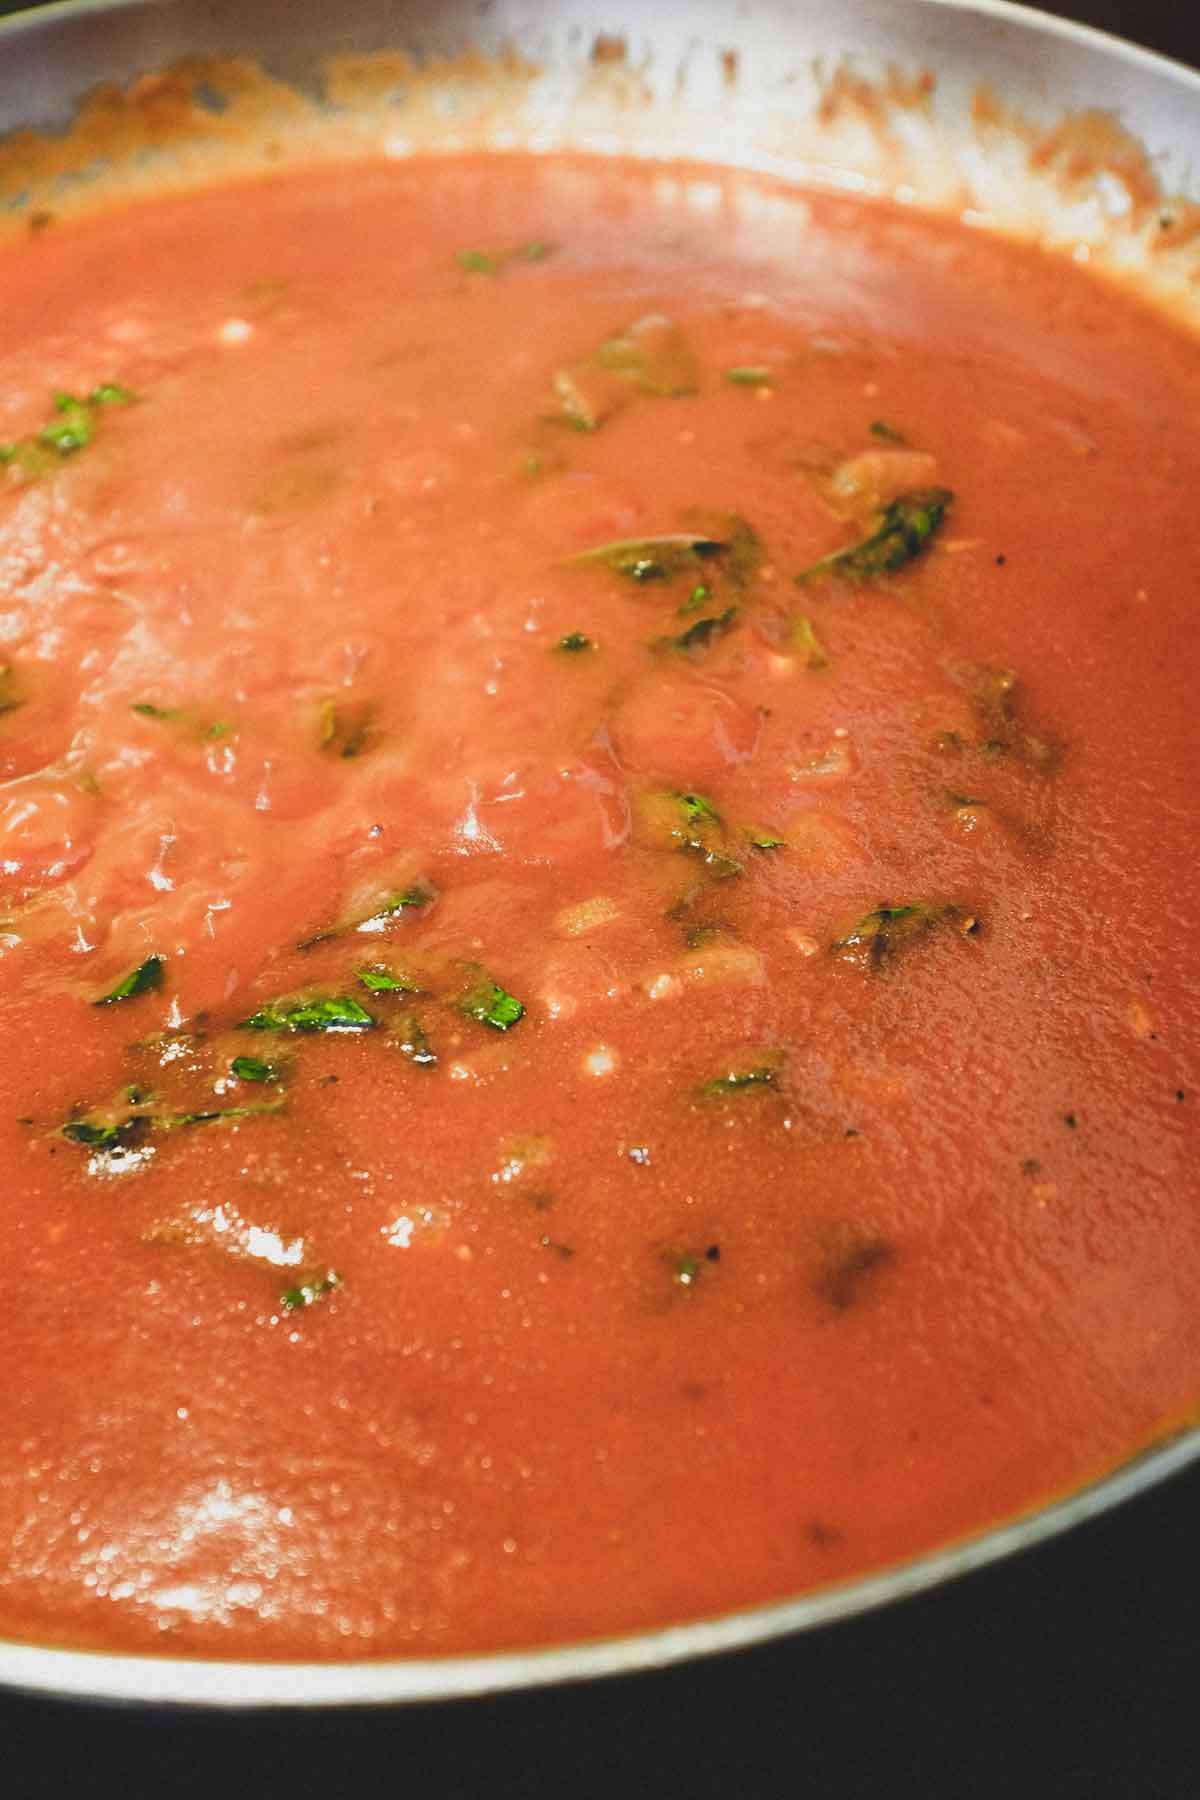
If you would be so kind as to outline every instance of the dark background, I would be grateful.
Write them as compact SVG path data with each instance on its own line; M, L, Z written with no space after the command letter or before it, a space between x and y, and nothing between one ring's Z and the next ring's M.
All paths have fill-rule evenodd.
M56 1800L113 1780L128 1798L204 1795L223 1800L255 1796L364 1800L387 1797L566 1797L575 1794L682 1800L703 1796L877 1800L917 1794L956 1800L1200 1800L1200 1468L1061 1541L903 1606L807 1637L685 1669L552 1692L441 1707L315 1717L145 1715L11 1697L0 1700L0 1793L8 1800ZM1200 0L1060 0L1046 9L1090 22L1200 65Z

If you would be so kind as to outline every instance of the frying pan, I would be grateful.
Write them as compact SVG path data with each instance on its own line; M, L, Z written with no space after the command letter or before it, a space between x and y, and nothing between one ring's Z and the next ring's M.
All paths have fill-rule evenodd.
M195 117L181 127L184 148L137 143L138 107L123 114L122 156L139 184L211 174L215 158L254 156L262 141L229 142L219 90L221 58L248 58L309 105L269 128L275 152L310 153L314 127L346 129L326 115L329 56L357 72L366 116L352 147L389 153L499 139L548 148L685 155L928 204L1075 249L1200 326L1196 256L1186 247L1152 255L1137 234L1148 181L1167 195L1185 192L1200 161L1200 76L1099 33L993 0L675 0L440 0L142 0L71 0L0 22L0 136L31 126L50 135L48 192L64 205L86 204L124 171L99 155L95 133L64 137L87 93L192 59L218 59L210 75L191 61ZM767 1606L619 1638L536 1650L434 1659L274 1665L104 1654L0 1643L0 1684L57 1696L225 1707L301 1707L411 1702L531 1687L665 1665L822 1626L910 1596L1059 1534L1143 1491L1200 1457L1200 1428L1187 1426L1101 1479L965 1540L882 1571ZM0 219L17 220L38 198L0 154ZM400 51L374 86L359 59ZM1071 192L1047 144L1074 160ZM1043 175L1027 180L1031 149L1041 146Z

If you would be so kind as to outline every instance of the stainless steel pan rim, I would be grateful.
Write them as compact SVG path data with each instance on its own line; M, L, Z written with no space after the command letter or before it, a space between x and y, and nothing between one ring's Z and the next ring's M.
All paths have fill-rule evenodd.
M1042 1543L1101 1514L1200 1460L1200 1429L1192 1428L1061 1501L941 1550L861 1578L746 1611L620 1637L539 1649L418 1659L313 1663L257 1663L132 1656L0 1644L0 1682L29 1692L96 1701L232 1709L355 1706L443 1701L665 1668L676 1663L748 1647L857 1616L913 1596Z
M539 1649L427 1658L306 1663L261 1663L93 1652L0 1642L0 1684L31 1693L92 1701L234 1709L381 1705L462 1698L653 1669L758 1644L871 1612L1041 1544L1144 1492L1200 1460L1200 1425L1192 1425L1147 1448L1115 1470L1064 1497L948 1546L856 1579L748 1610L618 1637ZM0 133L27 118L11 109L27 104L34 123L64 123L82 91L102 80L124 79L192 48L186 28L203 20L208 33L207 51L239 49L243 42L216 43L225 22L267 13L279 22L307 17L309 35L296 34L306 55L323 28L321 0L299 0L290 17L288 0L114 0L59 0L0 22ZM1169 171L1200 166L1200 137L1190 163L1187 142L1172 141L1172 123L1200 100L1200 75L1097 30L999 0L857 0L856 7L838 9L840 21L877 23L904 12L916 27L906 46L918 60L948 23L980 31L978 76L990 74L991 52L1001 40L1027 57L1035 90L1038 42L1057 54L1042 95L1065 109L1087 103L1083 92L1059 92L1065 70L1074 84L1075 57L1111 75L1118 107L1126 96L1137 103L1132 123ZM499 13L529 25L567 19L591 30L636 22L635 0L498 0L461 0L455 9L466 27L486 20L494 37ZM346 0L328 25L331 34L352 14L360 43L364 30L376 30L380 49L401 6L397 0ZM703 0L688 11L697 31L720 21L733 43L756 1ZM784 1L791 11L815 16L826 11L817 0ZM1146 130L1166 100L1165 139ZM243 46L261 55L261 41Z

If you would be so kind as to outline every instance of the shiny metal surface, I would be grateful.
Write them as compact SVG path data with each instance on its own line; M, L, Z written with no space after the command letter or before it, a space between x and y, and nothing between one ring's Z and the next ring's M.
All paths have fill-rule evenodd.
M831 67L847 57L865 77L882 77L890 63L937 71L937 115L961 123L980 79L1034 120L1052 122L1068 111L1110 109L1150 152L1165 189L1200 192L1200 75L1096 32L993 0L847 0L835 9L824 0L692 0L652 11L640 0L338 0L331 6L316 0L66 0L0 23L0 134L24 125L57 128L68 123L78 98L99 82L124 81L186 55L251 55L272 72L319 93L319 60L328 53L402 48L419 59L476 49L493 55L512 47L569 79L583 79L597 31L628 39L631 59L656 93L688 96L676 77L717 48L739 51L739 84L753 96L758 119L780 118L815 93L814 63ZM627 1637L536 1651L417 1660L288 1665L109 1655L0 1643L0 1682L27 1691L112 1701L240 1708L387 1704L482 1694L661 1666L817 1627L894 1602L1042 1542L1130 1498L1200 1458L1200 1428L1192 1428L1146 1451L1106 1477L1027 1515L902 1565L765 1607ZM711 95L697 92L696 141L710 160L754 166L759 153L732 128L713 141Z

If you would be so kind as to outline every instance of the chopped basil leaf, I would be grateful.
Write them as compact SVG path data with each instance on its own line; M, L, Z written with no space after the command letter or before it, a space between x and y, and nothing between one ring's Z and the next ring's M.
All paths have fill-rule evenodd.
M295 1286L282 1292L278 1302L287 1312L309 1307L335 1290L343 1282L339 1272L331 1269L322 1275L305 1278Z
M235 728L228 720L219 720L207 725L188 707L166 707L147 701L131 703L130 711L136 715L160 723L181 724L187 726L190 734L200 741L216 740L230 733Z
M416 1066L426 1068L437 1067L438 1059L423 1028L415 1017L409 1016L400 1030L396 1040L401 1053Z
M596 430L615 408L616 403L602 392L597 392L594 374L588 363L556 371L553 380L554 401L564 424L574 431L587 432Z
M717 825L721 824L720 815L710 801L704 796L695 792L680 792L676 797L683 811L688 824L695 824L701 821L709 821Z
M751 847L764 852L786 847L786 839L766 833L759 833L751 836L750 841Z
M699 365L681 330L663 315L648 315L602 343L595 358L603 368L622 377L640 390L657 396L670 397L694 394L699 387Z
M280 1072L276 1066L258 1058L242 1055L234 1056L230 1067L233 1074L238 1080L253 1083L274 1083L280 1080Z
M747 366L743 365L726 369L726 378L731 384L757 389L771 388L773 378L771 370L763 366Z
M717 632L731 628L737 608L729 603L728 588L743 592L757 573L763 554L762 543L752 526L736 515L714 515L693 509L683 518L698 529L605 543L575 554L569 562L582 565L597 563L638 584L667 583L682 575L691 579L689 596L676 610L685 617L712 602L717 611L711 622L700 620L695 635L662 640L660 648L672 646L686 650L706 643Z
M829 658L817 635L810 618L804 614L794 620L791 633L792 648L810 671L817 671L829 668Z
M522 1002L485 974L456 999L456 1005L460 1011L495 1030L507 1031L524 1017L525 1008Z
M104 383L93 389L89 397L89 402L94 406L101 406L111 404L128 405L134 402L135 397L131 391L116 383Z
M50 473L58 466L59 458L55 452L35 438L10 442L0 445L0 465L12 465L18 468L31 480L40 478Z
M597 648L592 640L582 633L577 631L566 635L559 640L557 649L568 654L576 654Z
M74 1142L88 1148L108 1148L119 1143L126 1143L136 1130L144 1129L145 1122L140 1116L117 1123L97 1124L86 1119L72 1120L61 1126L61 1135Z
M761 539L752 525L739 515L729 515L724 523L728 544L728 553L719 566L718 574L728 578L737 589L745 590L757 575L764 559L764 547Z
M697 790L649 792L641 797L640 809L651 834L666 848L674 848L701 861L711 878L719 880L742 875L743 866L728 854L724 821L710 800ZM686 907L694 896L688 895L681 904Z
M339 707L336 701L329 699L322 703L319 714L318 733L319 746L323 751L349 759L362 755L370 746L374 737L373 724L375 708L370 702L360 703L347 707Z
M836 573L852 581L867 580L902 567L922 552L942 522L953 499L950 490L938 488L901 496L884 510L874 531L860 542L822 558L796 577L797 582L803 583L822 573Z
M280 1100L272 1103L256 1106L240 1106L200 1111L156 1114L151 1116L151 1125L156 1129L165 1130L201 1124L217 1123L233 1119L263 1116L281 1111L284 1103Z
M133 403L133 394L115 382L96 386L85 398L61 390L53 395L55 417L32 437L0 445L0 463L16 462L31 478L50 473L57 461L78 452L90 443L95 430L97 410L108 405Z
M739 615L739 608L732 604L719 614L698 619L681 633L662 637L656 641L654 648L659 651L689 653L707 650L716 639L725 635L735 628Z
M952 904L918 902L892 906L882 906L867 914L845 935L830 946L830 953L837 958L864 967L876 967L896 950L911 943L941 923L954 923L962 935L974 935L978 929L978 917Z
M568 560L576 564L600 563L631 580L641 583L668 579L696 562L718 557L731 547L727 542L689 533L671 533L639 539L616 540L577 553Z
M156 954L151 956L128 974L109 992L95 1001L94 1005L109 1005L133 999L161 987L164 977L166 958Z
M719 1097L741 1093L748 1090L773 1088L777 1085L780 1071L777 1062L765 1062L742 1069L733 1068L723 1075L709 1080L702 1086L701 1095L708 1097Z
M720 1261L721 1253L719 1244L710 1244L701 1250L680 1253L668 1252L667 1259L672 1267L675 1281L682 1287L689 1288L695 1285L706 1265L713 1265Z
M488 251L469 249L458 252L455 260L461 269L467 272L492 276L499 275L507 265L515 262L534 263L543 261L553 253L554 245L540 240L534 240L513 248L502 250Z
M558 370L553 377L554 416L579 431L593 431L628 401L632 393L639 392L665 398L694 394L699 387L699 366L682 333L671 321L659 315L649 315L603 342L594 353Z
M403 911L420 909L431 905L435 898L433 891L418 882L409 887L386 894L368 915L351 919L314 934L298 943L297 948L304 951L343 933L377 934L384 931L389 921Z
M57 392L53 397L54 408L59 416L39 432L39 442L63 455L73 454L90 443L93 429L93 414L88 402L66 392Z
M431 905L435 896L431 890L420 885L414 886L389 895L379 907L366 917L356 922L351 928L357 932L368 933L379 931L387 920L404 911L421 909Z
M126 1111L123 1116L105 1117L103 1113L68 1120L60 1129L60 1135L88 1149L127 1148L150 1132L166 1132L193 1127L273 1114L281 1111L284 1103L280 1100L259 1106L239 1106L189 1111L151 1110L151 1102L139 1102L137 1111Z
M275 1001L239 1023L240 1028L275 1032L302 1033L332 1031L358 1031L373 1027L377 1021L354 998L342 996L332 996Z
M968 672L967 678L972 705L985 735L975 747L991 760L1010 752L1037 770L1046 771L1054 767L1062 753L1062 745L1022 726L1017 710L1018 677L1013 669L982 666ZM962 750L965 746L959 734L943 734L936 747L943 750Z
M419 991L412 981L381 967L357 970L357 979L371 992L390 992L413 993Z

